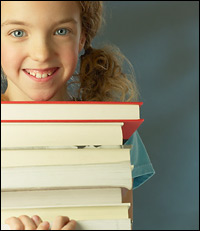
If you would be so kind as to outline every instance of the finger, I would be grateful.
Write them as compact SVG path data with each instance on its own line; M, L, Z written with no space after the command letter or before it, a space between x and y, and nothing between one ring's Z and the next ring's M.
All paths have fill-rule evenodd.
M35 215L31 217L33 218L32 219L35 223L37 227L42 223L42 220L39 216Z
M49 230L50 225L49 222L45 221L40 224L39 225L37 229L38 230Z
M19 219L15 217L11 217L11 218L6 219L5 224L9 225L10 229L13 230L24 230L24 226L22 222L21 223L21 219L20 221Z
M75 230L76 228L76 221L74 220L72 220L68 222L68 224L63 227L62 230Z
M34 221L29 217L25 215L20 216L19 218L24 225L24 229L27 230L35 230L37 227Z
M54 222L53 222L51 230L61 230L63 226L64 226L69 222L69 218L66 216L59 216L57 217L56 218Z

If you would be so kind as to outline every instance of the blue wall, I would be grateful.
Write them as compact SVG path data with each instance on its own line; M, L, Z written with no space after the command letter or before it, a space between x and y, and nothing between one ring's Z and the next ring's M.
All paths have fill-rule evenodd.
M117 45L133 64L141 93L141 99L144 103L141 109L141 116L145 120L139 131L148 152L156 173L151 179L139 188L134 191L134 229L137 230L195 230L199 229L199 152L199 55L199 2L190 1L162 1L105 1L106 23L100 35L95 41L94 45L102 45L102 41Z

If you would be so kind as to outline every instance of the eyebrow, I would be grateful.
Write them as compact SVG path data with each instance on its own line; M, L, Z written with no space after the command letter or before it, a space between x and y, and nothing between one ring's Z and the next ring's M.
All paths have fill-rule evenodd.
M32 27L32 25L26 22L15 20L7 20L1 24L1 28L8 25L21 25L25 26ZM69 18L67 19L63 19L55 23L53 26L57 26L57 25L71 22L75 24L79 23L73 18Z

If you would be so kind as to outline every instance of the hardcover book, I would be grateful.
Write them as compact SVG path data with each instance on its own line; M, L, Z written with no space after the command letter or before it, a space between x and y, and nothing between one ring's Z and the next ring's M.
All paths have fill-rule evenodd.
M1 196L2 200L1 215L1 223L3 224L6 218L24 214L30 216L37 214L44 220L51 222L59 215L67 216L77 221L77 230L131 230L131 222L128 213L130 203L122 203L122 191L125 189L132 190L132 171L134 167L131 163L130 156L130 151L133 146L123 145L123 139L128 139L137 130L144 120L140 118L140 112L141 102L130 103L112 102L81 102L71 101L69 102L1 102L1 154L2 158L1 167ZM2 225L2 230L9 229L9 227Z
M1 101L1 122L32 122L55 122L60 123L65 122L82 122L86 123L95 122L123 122L122 130L124 139L128 139L139 127L143 122L145 120L140 118L140 108L143 103L141 102L107 102L85 101L56 101L52 102L34 101L23 102L11 101Z

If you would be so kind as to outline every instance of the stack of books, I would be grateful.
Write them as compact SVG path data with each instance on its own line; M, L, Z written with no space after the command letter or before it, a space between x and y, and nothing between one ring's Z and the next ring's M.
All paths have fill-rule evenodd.
M131 230L131 221L128 215L130 203L122 203L121 188L132 189L132 166L130 160L130 146L123 145L123 140L128 139L144 120L140 118L140 107L143 103L93 102L1 102L1 183L1 225L9 217L25 214L29 216L38 215L44 220L51 222L58 216L67 216L77 221L77 230Z

